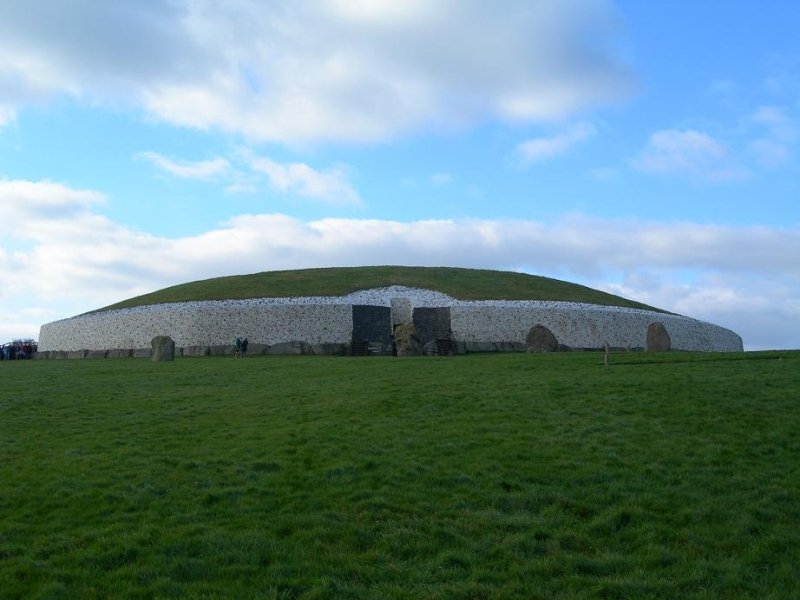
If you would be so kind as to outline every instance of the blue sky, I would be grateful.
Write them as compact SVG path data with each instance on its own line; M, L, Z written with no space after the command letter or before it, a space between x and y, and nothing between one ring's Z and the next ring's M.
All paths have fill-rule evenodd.
M374 264L447 265L518 270L576 281L731 328L741 334L748 349L800 347L800 45L796 38L796 4L786 1L606 2L591 0L529 2L316 0L305 2L11 2L0 5L0 302L0 340L38 336L39 325L172 284L221 275L318 266Z

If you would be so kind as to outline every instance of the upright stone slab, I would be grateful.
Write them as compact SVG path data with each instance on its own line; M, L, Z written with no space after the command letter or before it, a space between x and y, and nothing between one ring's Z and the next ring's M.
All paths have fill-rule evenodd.
M364 341L379 345L383 348L391 348L392 325L391 308L387 306L352 305L353 326L352 339L359 342Z
M170 336L156 336L151 341L151 360L154 362L174 361L175 357L175 343Z
M559 344L557 339L550 329L541 324L538 324L530 329L526 337L526 346L527 352L535 353L550 352L557 352L559 349Z
M664 325L660 322L654 322L649 325L647 330L646 349L647 352L667 352L671 350L671 338Z
M451 324L451 314L450 307L417 307L413 309L413 323L416 329L417 335L420 341L423 346L438 339L450 339L452 335Z
M402 324L409 324L413 323L413 305L411 300L407 298L396 297L391 299L390 303L391 305L392 323L393 327Z

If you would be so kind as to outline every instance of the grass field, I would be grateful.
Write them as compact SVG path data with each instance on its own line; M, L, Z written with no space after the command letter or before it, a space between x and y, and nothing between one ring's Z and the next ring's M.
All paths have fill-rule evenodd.
M286 357L183 359L158 365L146 360L25 361L0 363L0 597L5 598L798 598L800 588L800 352L728 354L616 354L606 369L600 353L470 355L451 358L382 358Z
M332 295L337 296L360 290L400 285L441 291L455 298L468 300L493 299L524 300L556 300L659 310L646 305L584 286L555 279L513 272L445 267L374 266L370 267L348 267L277 271L216 278L177 285L123 301L101 310L113 309L160 303L188 301Z

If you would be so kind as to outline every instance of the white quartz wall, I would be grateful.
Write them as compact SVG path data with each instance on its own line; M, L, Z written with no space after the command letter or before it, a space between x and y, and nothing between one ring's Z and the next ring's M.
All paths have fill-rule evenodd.
M529 329L539 323L551 330L559 342L573 348L602 348L606 342L612 347L645 348L648 325L657 321L663 324L670 336L673 349L693 351L739 351L743 350L741 337L731 331L711 324L681 316L649 311L564 303L530 303L526 306L515 302L490 306L463 304L451 307L451 323L455 340L467 342L500 341L524 343Z
M158 335L169 335L178 347L234 344L235 337L247 337L250 342L270 345L292 341L305 341L311 344L322 343L350 343L353 326L351 305L335 304L276 304L236 302L198 302L158 305L90 314L43 325L40 333L39 350L101 350L119 348L149 348L152 338Z
M742 351L742 339L732 331L691 318L643 310L561 302L519 301L460 301L435 291L394 286L387 288L360 291L343 297L320 297L192 302L155 305L89 314L47 324L42 327L39 340L39 351L149 348L151 339L157 335L170 335L178 347L232 344L236 337L247 337L250 342L270 345L293 341L312 343L350 343L353 329L352 304L393 306L393 323L409 321L412 306L438 307L450 305L452 329L456 340L466 342L523 342L532 325L542 324L552 331L560 343L575 348L601 348L606 342L612 347L645 348L647 327L655 321L662 322L670 335L673 349L707 351Z

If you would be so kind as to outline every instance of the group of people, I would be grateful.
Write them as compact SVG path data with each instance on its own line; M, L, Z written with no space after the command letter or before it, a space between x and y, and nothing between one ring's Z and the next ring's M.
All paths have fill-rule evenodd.
M243 338L237 337L235 341L235 358L241 358L246 357L247 350L248 346L248 338Z
M29 359L33 357L37 350L37 345L35 341L31 340L16 340L6 344L0 345L0 360L14 360Z

